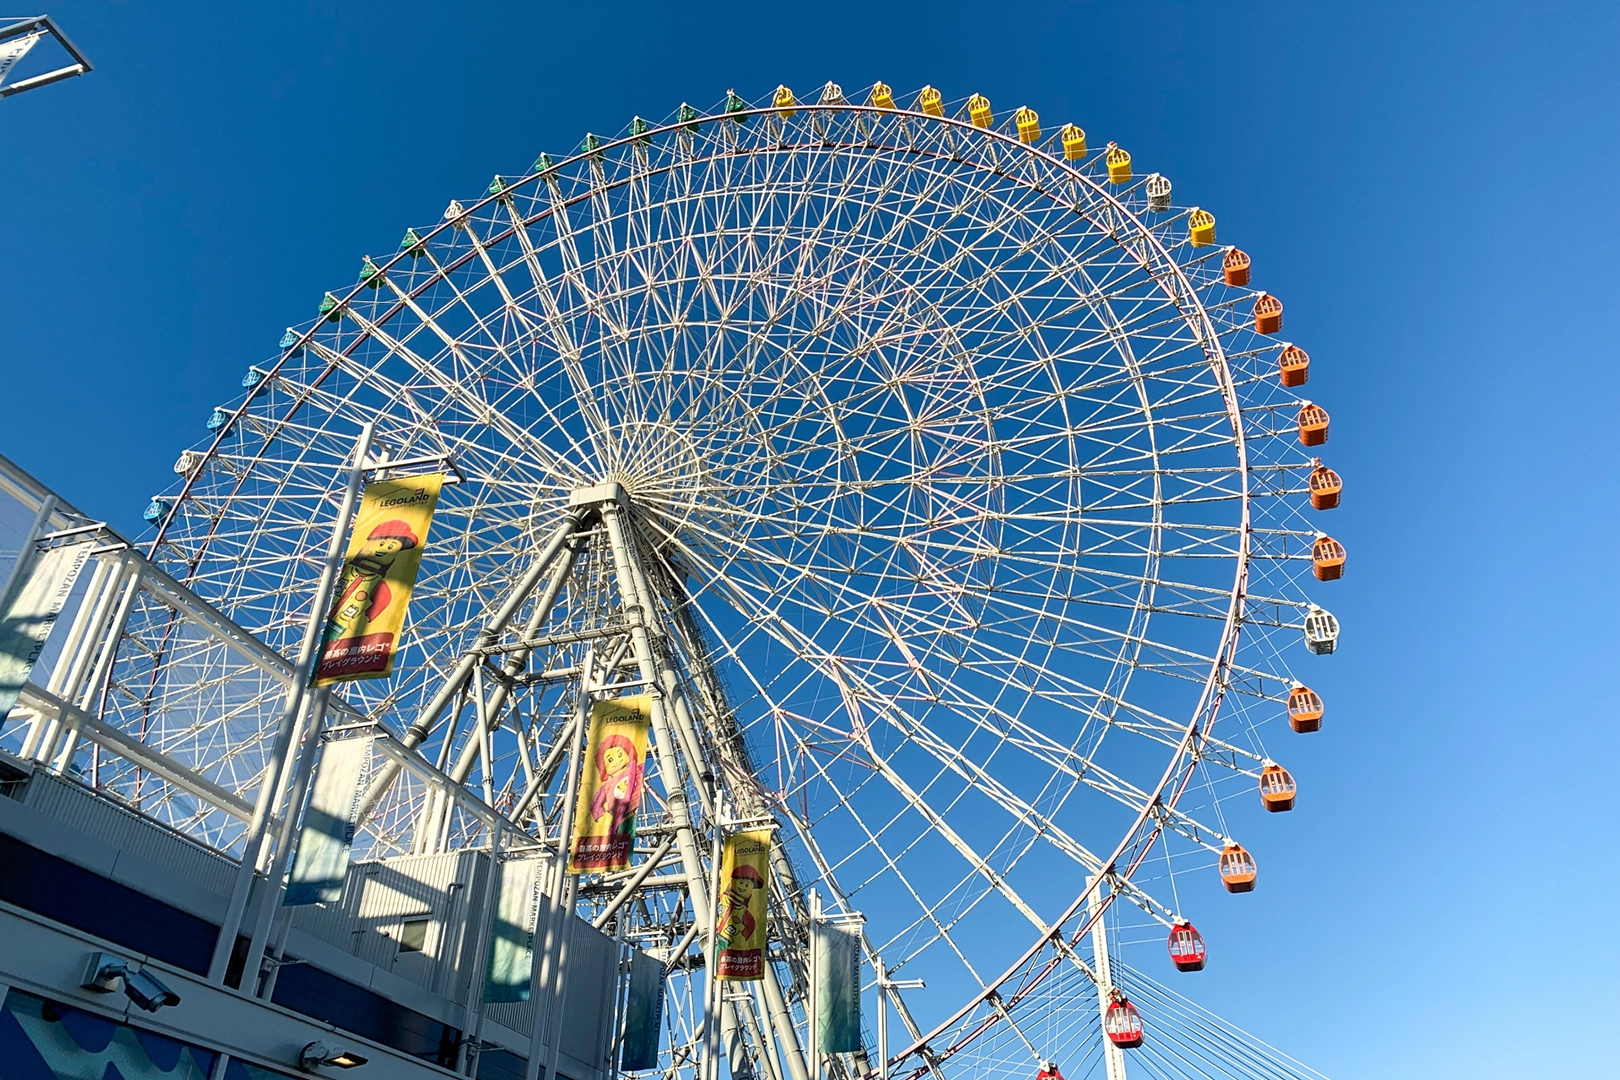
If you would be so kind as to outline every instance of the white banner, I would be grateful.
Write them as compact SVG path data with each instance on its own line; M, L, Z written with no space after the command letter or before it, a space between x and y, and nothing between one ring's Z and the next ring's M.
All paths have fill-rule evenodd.
M342 896L363 788L362 780L374 740L362 737L327 743L324 748L298 838L294 866L285 895L285 906L337 902Z
M506 860L500 864L495 918L492 930L483 1001L492 1003L526 1001L530 999L534 943L541 897L541 860L536 858Z
M12 68L27 54L43 35L43 31L37 31L0 44L0 85L3 85Z
M815 1005L816 1049L823 1053L853 1053L862 1050L861 1010L862 920L848 917L814 924L811 929L812 970L815 974Z
M24 570L27 577L16 591L8 609L0 617L0 719L10 712L44 649L47 639L95 545L93 538L42 550Z

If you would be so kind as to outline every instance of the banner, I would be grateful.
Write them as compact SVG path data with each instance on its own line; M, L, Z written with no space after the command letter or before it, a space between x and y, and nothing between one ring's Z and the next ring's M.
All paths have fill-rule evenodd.
M0 84L4 83L11 70L31 49L44 35L44 31L37 31L0 44Z
M293 869L286 889L284 906L297 906L336 902L342 897L364 784L363 779L373 739L359 737L325 743L299 833Z
M486 1003L518 1002L530 1000L535 937L542 894L541 859L530 858L508 860L500 864L496 907L483 998Z
M621 870L630 867L636 824L636 814L642 798L651 708L651 696L640 695L594 702L592 707L584 770L578 790L569 873Z
M719 979L734 981L754 981L762 978L767 929L767 888L769 880L769 856L772 834L769 830L739 832L725 837L721 873L721 890L716 922L719 950L716 972Z
M665 963L636 948L632 953L625 1007L620 1068L624 1071L650 1070L657 1067L661 1035L665 988Z
M855 1053L862 1049L860 996L862 952L862 921L852 920L821 922L813 925L811 939L812 956L811 963L816 979L816 1025L818 1049L823 1053Z
M366 486L350 537L342 572L327 616L314 681L316 685L389 676L444 475L436 474L374 483Z
M20 567L26 577L15 591L7 610L0 614L0 720L12 709L42 652L53 627L72 592L78 577L96 543L92 538L39 551L30 564ZM20 561L29 554L24 552L18 555Z

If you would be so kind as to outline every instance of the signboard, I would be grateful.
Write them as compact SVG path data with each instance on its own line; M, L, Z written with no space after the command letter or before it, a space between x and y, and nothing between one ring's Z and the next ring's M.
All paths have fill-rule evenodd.
M436 503L444 477L438 474L367 484L356 518L333 602L327 614L314 680L317 685L390 676Z
M644 790L644 765L648 747L651 699L647 694L593 702L583 774L579 783L569 873L597 872L627 869L630 865L636 826L636 815Z
M769 857L772 834L769 829L734 833L726 837L723 852L716 926L719 946L717 977L723 980L754 981L762 978L767 930L767 889L770 874Z
M822 1054L853 1053L862 1050L860 995L860 971L862 960L862 922L854 919L816 923L812 930L812 969L815 973L815 993L817 1048Z
M530 1000L534 947L541 896L542 875L540 858L512 859L500 864L497 899L483 999L486 1003L519 1002Z

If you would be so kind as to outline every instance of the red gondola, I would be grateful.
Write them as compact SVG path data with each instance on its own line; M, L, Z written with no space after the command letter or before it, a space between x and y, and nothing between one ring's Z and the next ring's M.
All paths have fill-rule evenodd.
M1036 1080L1064 1080L1063 1076L1054 1061L1045 1061L1037 1073Z
M1172 928L1168 941L1168 947L1171 959L1178 971L1188 972L1202 970L1205 965L1207 951L1203 937L1190 922L1180 921Z
M1143 1027L1139 1011L1127 1000L1115 990L1115 998L1106 1011L1103 1024L1106 1035L1113 1044L1123 1049L1131 1049L1141 1046L1143 1042Z

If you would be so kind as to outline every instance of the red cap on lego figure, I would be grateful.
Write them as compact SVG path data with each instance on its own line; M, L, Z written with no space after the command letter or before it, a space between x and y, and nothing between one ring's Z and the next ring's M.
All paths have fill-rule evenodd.
M406 522L398 519L392 519L381 523L372 529L368 535L368 539L375 540L379 539L392 538L401 540L404 547L417 547L420 541Z

